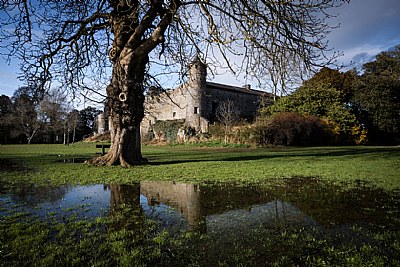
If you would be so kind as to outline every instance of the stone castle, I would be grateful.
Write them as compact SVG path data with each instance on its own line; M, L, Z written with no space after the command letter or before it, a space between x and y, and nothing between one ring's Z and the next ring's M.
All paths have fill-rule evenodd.
M153 132L153 126L159 121L177 121L182 122L185 126L190 127L198 133L207 133L210 123L218 122L217 115L218 106L225 101L230 100L234 107L237 117L250 121L255 118L262 99L267 103L272 103L272 94L265 92L251 89L249 85L239 87L216 83L206 81L207 67L200 59L196 59L190 65L188 69L188 77L187 82L174 89L162 91L155 89L150 90L146 96L145 101L145 116L141 124L141 137L147 136L149 132ZM98 116L98 133L103 133L108 130L107 116L103 113Z
M218 122L217 115L218 106L225 101L229 100L233 105L238 117L250 121L255 118L262 99L267 99L267 102L272 101L272 94L261 91L251 89L249 85L239 87L216 83L206 81L206 65L199 60L201 59L196 59L189 67L187 82L174 89L160 92L150 91L146 97L145 104L145 114L141 127L142 137L148 132L157 121L183 121L185 125L194 129L199 133L208 132L209 123Z

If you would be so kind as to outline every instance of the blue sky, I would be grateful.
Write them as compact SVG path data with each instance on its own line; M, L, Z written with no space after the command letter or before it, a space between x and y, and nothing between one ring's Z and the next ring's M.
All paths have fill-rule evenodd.
M353 62L355 63L349 67L358 67L367 62L371 61L375 55L392 47L400 43L400 0L353 0L348 4L344 4L341 8L334 11L340 15L332 21L335 23L341 23L340 28L336 29L328 36L330 47L337 51L342 51L345 55L338 60L346 64ZM11 96L16 89L25 84L17 79L19 70L18 65L18 61L13 60L9 66L3 59L0 59L0 95L5 94ZM223 82L239 86L244 85L247 81L241 80L228 75L222 75L214 77L213 81L218 82Z
M354 61L353 66L357 67L372 60L375 55L382 51L385 51L394 46L400 43L400 0L352 0L349 4L345 4L337 11L341 14L336 19L342 26L338 29L333 31L329 37L330 45L335 49L344 52L344 57L340 59L347 63Z

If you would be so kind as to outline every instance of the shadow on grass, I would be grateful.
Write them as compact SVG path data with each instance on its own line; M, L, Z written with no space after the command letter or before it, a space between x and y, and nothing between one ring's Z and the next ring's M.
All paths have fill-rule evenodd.
M400 146L395 147L331 147L293 148L277 150L265 150L261 149L253 150L237 150L223 149L219 150L191 151L192 154L179 155L180 152L169 151L168 153L155 155L146 155L150 166L174 165L175 164L203 162L229 162L252 161L282 158L297 158L310 159L314 157L321 158L325 158L344 157L348 158L361 156L372 159L377 158L400 159ZM47 162L54 162L59 164L70 163L75 163L82 164L85 160L91 158L86 155L76 155L69 157L66 155L44 155L40 157L28 158L23 157L16 159L4 158L0 158L0 168L2 172L26 172L33 171L32 166L38 166ZM29 162L28 166L24 162Z
M279 158L289 158L298 157L303 158L322 157L346 157L359 156L375 158L400 158L400 147L379 147L375 148L367 147L353 147L349 148L343 147L338 148L314 148L312 149L308 148L291 150L276 152L265 151L264 154L235 156L239 153L236 152L231 156L215 158L210 157L196 158L177 160L172 160L164 159L157 161L158 157L157 156L149 157L149 165L159 166L160 165L169 165L185 163L202 162L211 162L224 161L228 162L251 161Z
M24 172L31 171L31 169L26 166L20 161L4 158L0 158L0 168L1 172Z

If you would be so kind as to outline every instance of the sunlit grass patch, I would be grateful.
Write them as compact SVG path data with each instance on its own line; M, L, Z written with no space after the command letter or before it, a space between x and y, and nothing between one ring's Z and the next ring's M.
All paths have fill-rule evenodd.
M53 145L20 145L0 146L0 161L3 166L10 166L1 170L0 175L3 181L12 181L23 180L37 183L76 184L111 183L109 182L128 183L141 180L173 180L199 182L210 181L223 181L265 183L277 179L295 177L313 177L332 180L337 182L352 183L356 181L365 181L380 187L390 189L400 188L400 147L324 147L302 148L242 148L220 147L202 147L177 145L171 146L143 146L143 155L151 161L148 165L123 168L117 166L109 167L92 167L81 162L96 156L95 144L79 143L73 146Z

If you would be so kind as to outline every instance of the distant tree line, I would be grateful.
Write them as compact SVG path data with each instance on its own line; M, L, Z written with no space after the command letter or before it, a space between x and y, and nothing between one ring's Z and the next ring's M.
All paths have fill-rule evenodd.
M29 87L19 87L11 98L5 95L0 96L0 144L25 143L58 143L69 144L81 140L85 137L93 134L96 126L96 117L101 111L95 108L89 106L81 110L71 108L65 98L58 91L53 91L44 95L36 95L37 89Z

